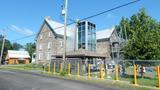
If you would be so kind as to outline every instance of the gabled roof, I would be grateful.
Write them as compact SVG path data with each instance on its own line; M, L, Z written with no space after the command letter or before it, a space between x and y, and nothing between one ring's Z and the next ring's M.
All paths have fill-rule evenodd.
M113 27L109 29L107 29L101 30L96 32L96 38L97 40L102 39L110 38L110 37L112 34L115 28Z
M45 18L45 22L49 25L52 30L54 30L55 33L59 35L64 35L64 24L62 24L58 22L55 21L48 16L46 17ZM67 33L66 31L67 36L71 36L70 35L74 29L74 27L72 26L67 26Z
M29 53L26 51L20 51L12 50L8 50L8 53L6 58L8 59L9 58L21 58L19 59L26 58L30 58Z

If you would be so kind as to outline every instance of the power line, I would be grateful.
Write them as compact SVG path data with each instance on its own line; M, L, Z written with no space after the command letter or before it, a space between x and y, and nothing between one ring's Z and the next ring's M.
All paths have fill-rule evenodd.
M140 1L142 0L135 0L130 2L129 2L115 7L107 10L93 15L80 19L79 21L87 20L88 19L96 17L111 11L124 7L135 3ZM37 34L35 34L23 37L13 40L10 41L16 41L27 38L32 37L39 34L38 32ZM66 25L68 26L73 24L76 22L72 22L68 24ZM63 27L65 26L60 26L62 27L53 28L56 29L65 28ZM44 33L49 32L47 31L43 32L41 33Z

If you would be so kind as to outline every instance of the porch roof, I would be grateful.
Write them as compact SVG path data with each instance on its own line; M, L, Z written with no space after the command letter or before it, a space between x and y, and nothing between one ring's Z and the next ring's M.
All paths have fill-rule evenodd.
M79 50L73 51L71 51L66 53L66 57L69 58L81 58L85 57L96 58L110 58L106 56L108 55L98 53L96 52L86 50L82 49ZM62 53L60 54L53 55L53 57L59 58L63 57L63 54Z

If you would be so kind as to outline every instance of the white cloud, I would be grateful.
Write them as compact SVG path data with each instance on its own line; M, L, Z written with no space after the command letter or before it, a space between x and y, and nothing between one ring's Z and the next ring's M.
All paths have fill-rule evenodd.
M12 30L17 32L21 34L28 35L33 35L35 33L33 31L27 28L21 28L15 25L11 25L10 28Z

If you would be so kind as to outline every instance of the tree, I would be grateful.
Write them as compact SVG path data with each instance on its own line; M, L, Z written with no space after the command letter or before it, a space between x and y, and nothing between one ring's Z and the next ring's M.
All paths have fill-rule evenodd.
M145 9L141 9L137 14L132 15L130 19L126 18L127 19L123 18L122 19L119 26L116 27L117 32L120 34L120 29L122 26L122 34L125 35L124 26L126 26L126 28L128 40L127 44L121 49L124 51L124 58L127 59L131 59L150 60L156 60L160 59L160 45L159 47L160 39L160 23L155 20L146 14Z
M35 43L28 43L25 45L25 49L29 52L29 54L31 57L32 55L35 51L36 50L36 46Z
M15 42L12 44L13 50L19 50L23 48L24 47L20 44Z

